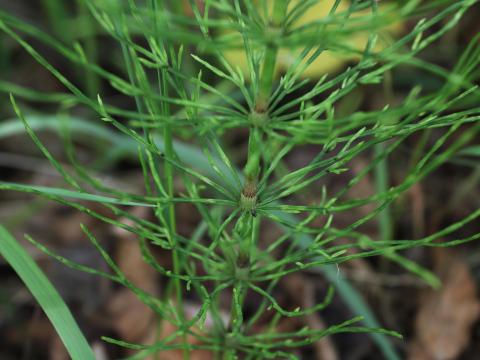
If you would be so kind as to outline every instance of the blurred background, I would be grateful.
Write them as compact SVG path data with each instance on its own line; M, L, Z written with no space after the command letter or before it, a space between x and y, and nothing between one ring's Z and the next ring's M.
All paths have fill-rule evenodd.
M108 244L109 251L127 274L144 288L160 293L165 285L155 272L143 262L137 246L127 234L68 207L42 198L10 191L0 191L0 223L8 228L41 266L69 306L81 328L96 350L100 359L114 359L126 356L129 352L98 340L104 335L135 342L147 342L157 337L153 314L128 291L99 278L70 269L51 259L23 240L25 232L69 259L101 269L106 267L100 256L79 230L79 223L85 224ZM478 293L480 282L480 246L474 242L451 249L418 248L404 252L407 258L431 270L441 279L443 286L435 291L418 278L384 258L358 259L342 265L339 271L362 295L383 326L404 334L404 340L391 340L404 359L421 360L480 359L480 305ZM5 32L0 32L0 181L57 186L63 182L22 128L9 125L16 118L7 95L12 92L34 126L38 125L38 135L51 152L67 169L71 166L64 150L64 139L46 124L65 113L80 124L99 122L98 116L69 96L66 88ZM463 218L480 206L480 151L459 155L410 188L391 208L395 239L416 239L435 232ZM45 315L9 265L0 257L0 359L68 359L66 351ZM40 0L0 1L0 11L24 20L65 44L81 42L88 58L113 73L124 74L121 49L97 24L82 1ZM78 160L110 186L137 191L143 187L143 177L134 153L124 147L114 148L100 137L91 136L86 129L72 135ZM124 96L95 74L73 66L45 41L23 32L22 37L67 78L92 98L101 93L105 101L126 110L136 108L132 98ZM399 68L391 73L394 92L386 94L383 85L368 85L357 90L336 112L377 108L408 92L416 84L433 91L440 85L438 77L414 68ZM460 55L480 30L480 5L476 4L458 25L420 55L422 59L448 69L452 68ZM298 350L298 355L305 359L348 360L384 359L369 335L339 334L316 346ZM315 273L302 273L282 279L277 296L282 303L303 305L319 301L327 286L327 281ZM337 295L332 305L322 312L301 320L284 319L278 326L286 331L307 325L320 326L338 323L353 315ZM391 183L398 183L415 155L415 146L424 140L421 134L408 139L392 157L389 166ZM186 236L191 235L200 219L187 205L177 205L179 231ZM311 158L314 149L307 146L295 151L286 161L296 168ZM243 151L247 147L248 133L239 130L228 134L227 141ZM367 196L375 192L373 180L367 176L356 188L356 197ZM459 238L480 231L479 222L472 222L457 234ZM369 157L356 157L352 172L358 172L368 164ZM161 355L158 359L181 359L183 353L172 351ZM404 22L397 32L406 32L413 27L418 19ZM336 177L332 188L348 182L350 174L342 178ZM341 71L352 59L336 61L336 71ZM377 237L378 226L366 226L363 230ZM185 15L192 16L187 0L181 3ZM191 300L188 311L195 312L201 305ZM209 353L196 353L193 359L210 359ZM263 236L278 236L278 230L264 230ZM310 74L319 78L324 70L321 66ZM440 131L426 140L434 143ZM474 81L478 82L480 69L476 69ZM135 207L134 211L141 216L144 209ZM339 220L348 224L352 221L347 217ZM176 329L163 328L166 335ZM164 262L170 262L170 257L165 255Z

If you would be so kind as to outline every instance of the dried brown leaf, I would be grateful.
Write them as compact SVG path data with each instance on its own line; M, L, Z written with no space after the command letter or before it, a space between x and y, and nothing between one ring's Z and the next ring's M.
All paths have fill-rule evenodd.
M416 337L409 350L409 360L445 360L456 359L468 345L472 325L480 316L480 304L477 298L475 284L466 263L459 258L442 251L437 266L437 272L442 280L443 286L439 291L429 290L422 299L415 321Z

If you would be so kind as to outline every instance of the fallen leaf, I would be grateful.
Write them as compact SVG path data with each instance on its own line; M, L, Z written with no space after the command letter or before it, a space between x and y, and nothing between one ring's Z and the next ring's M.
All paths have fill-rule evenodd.
M168 322L163 322L161 325L161 332L159 333L160 324L156 323L152 325L146 338L141 343L154 343L175 333L178 329L175 325ZM144 358L148 360L160 359L165 360L180 360L184 359L184 351L181 349L171 349L173 350L160 351L155 355ZM193 350L188 353L189 354L188 358L191 360L210 360L214 358L214 354L209 350ZM184 340L181 336L174 343L180 343L185 340L185 342L191 345L201 345L201 342L197 338L192 335L187 335ZM184 307L187 319L191 319L200 308L199 306L193 306L186 303L185 302ZM201 333L198 327L194 326L190 329L197 333Z
M297 299L301 308L306 309L314 307L316 303L315 295L316 291L315 283L307 277L300 274L291 274L284 279L283 283L287 292L288 292L293 299ZM315 342L313 345L315 355L315 359L322 360L338 360L339 356L330 337L323 337ZM319 312L315 312L307 315L302 318L303 323L302 325L314 330L325 330L327 327Z
M152 309L139 300L137 296L128 289L123 288L116 292L109 303L108 311L113 327L121 339L130 342L142 344L152 344L171 335L178 330L176 326L166 321L162 321ZM153 295L158 295L158 274L155 269L145 263L136 237L129 232L116 228L113 233L117 237L116 242L115 260L117 264L129 280L139 288ZM183 360L183 351L178 349L159 352L144 358L148 360L159 359L166 360ZM206 350L195 350L190 352L189 359L194 360L208 360L213 358L213 354ZM191 319L199 311L200 306L190 307L184 304L187 319ZM177 343L184 340L191 345L200 345L199 340L189 334L185 339L180 337L173 342ZM141 208L134 209L135 215L145 218L148 214ZM194 326L190 330L199 332L199 329ZM130 220L123 219L123 223L130 224ZM204 324L208 327L209 321ZM171 306L175 306L173 300Z
M131 342L140 342L146 337L150 330L151 325L155 323L156 316L155 312L141 301L133 292L126 288L123 288L113 294L109 302L108 312L111 319L113 328L117 331L121 339ZM153 295L158 295L158 288L157 284L158 280L156 271L146 263L143 259L138 241L131 233L121 230L115 230L116 240L115 261L127 278L137 287ZM140 208L134 210L138 216L143 215Z
M422 299L415 321L416 337L409 350L409 360L445 360L456 359L468 345L472 326L480 316L480 304L477 298L474 280L466 263L461 258L450 254L451 250L442 250L437 257L436 272L442 280L443 285L440 290L429 290Z

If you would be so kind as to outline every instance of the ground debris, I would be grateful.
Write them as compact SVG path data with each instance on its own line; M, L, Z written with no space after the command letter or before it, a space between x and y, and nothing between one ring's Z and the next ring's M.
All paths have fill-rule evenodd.
M415 324L416 336L409 349L409 360L443 360L456 359L469 344L471 327L480 316L480 304L476 294L475 284L467 264L459 257L451 254L451 250L441 250L436 252L436 272L442 280L442 288L438 290L428 290L421 299L420 305L416 315Z

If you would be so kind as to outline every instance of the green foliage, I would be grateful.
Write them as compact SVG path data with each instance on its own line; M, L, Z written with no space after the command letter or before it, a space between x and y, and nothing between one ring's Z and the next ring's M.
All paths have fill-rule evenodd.
M403 1L385 13L374 1L350 1L346 11L337 11L341 1L333 1L329 15L298 28L291 25L317 1L292 2L285 0L225 0L189 1L193 15L185 14L180 1L98 1L82 0L79 13L118 43L118 73L96 65L94 37L88 39L89 52L83 49L81 34L71 33L53 37L5 12L0 12L0 28L64 85L68 93L43 94L1 80L0 90L10 93L14 111L33 141L65 180L65 188L53 188L0 182L0 189L33 193L70 206L136 235L145 261L171 282L168 300L157 299L129 281L102 246L102 242L83 225L82 229L110 267L108 274L65 259L29 237L38 248L68 266L110 279L130 289L163 320L173 323L178 331L154 344L133 344L105 337L106 341L139 351L133 359L175 348L183 349L186 359L192 349L208 349L225 358L296 358L288 349L309 345L327 335L344 332L369 332L389 359L400 358L385 335L401 336L381 328L356 291L337 272L336 266L349 260L382 255L420 277L434 288L440 286L439 280L429 271L401 255L400 251L418 246L447 247L478 239L480 234L446 241L469 222L478 221L480 210L438 232L419 239L395 240L389 207L411 187L445 163L459 156L478 156L478 146L472 144L480 129L480 108L468 105L477 102L480 94L476 86L480 47L477 35L450 70L423 60L419 54L454 28L475 0ZM103 166L125 156L137 160L146 182L143 194L128 193L106 186L77 162L70 136L80 139L86 135L107 143ZM277 318L304 316L330 305L335 287L358 317L320 331L306 328L296 332L252 334L251 330L265 310L275 312ZM358 112L354 103L355 91L381 83L388 89L388 80L397 68L415 69L438 79L443 84L432 92L415 85L401 100L379 109ZM321 272L333 283L324 301L309 309L283 309L273 295L277 283L288 274L307 270ZM301 74L326 50L358 55L359 61L340 72L307 81ZM419 133L426 137L400 183L389 184L388 160L406 140ZM42 42L89 76L81 87L61 73L31 43L30 38ZM66 171L37 136L35 131L56 128L64 139L73 171ZM416 19L417 25L379 51L375 46L381 29L391 18L392 10L399 20ZM203 219L190 239L178 234L175 204L191 203ZM60 116L23 115L18 99L59 103ZM348 172L354 159L369 155L370 163L351 176L346 185L335 192L324 186L324 180ZM313 145L318 153L304 167L290 168L284 160L300 146ZM126 109L108 102L108 98L96 93L102 82L135 103L136 109ZM280 48L301 49L301 55L280 78L276 69ZM249 130L248 150L233 148L224 142L229 130L243 128ZM348 192L367 176L375 177L376 193L368 197L351 199ZM342 228L336 228L335 217L369 204L373 209ZM195 317L187 318L182 305L186 291L192 291L203 301ZM217 313L220 293L229 292L232 298L230 323L226 325ZM247 319L242 309L247 293L257 293L263 298L256 313ZM284 233L270 245L260 241L260 229L273 223ZM171 252L173 267L166 270L150 252L150 246L157 246ZM241 48L246 53L247 73L225 58L229 50ZM345 45L345 39L360 31L368 32L368 40L363 51ZM156 220L143 219L129 213L129 206L151 207ZM20 131L19 120L0 123L0 138ZM95 122L89 122L68 113L74 106L91 109ZM376 239L362 232L361 225L378 220L381 238ZM89 208L91 201L109 208L115 216L109 217ZM307 203L301 199L320 188L322 197ZM203 329L207 312L214 317L213 329ZM47 1L50 15L55 18L55 1ZM186 343L186 335L198 338L200 345ZM65 29L65 22L55 24L56 32ZM118 219L119 215L131 220L128 226ZM182 182L182 193L175 187L176 181ZM313 220L325 223L321 228L312 224ZM169 306L172 296L177 306Z
M95 357L86 340L77 325L69 310L56 290L30 256L4 227L0 225L0 253L14 269L36 299L49 318L66 347L66 348L73 360L94 360Z

